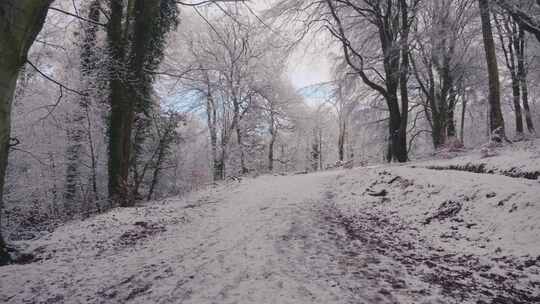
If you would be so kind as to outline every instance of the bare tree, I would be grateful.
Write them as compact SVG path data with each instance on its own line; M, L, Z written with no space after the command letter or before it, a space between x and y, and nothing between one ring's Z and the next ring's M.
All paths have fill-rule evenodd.
M534 134L534 128L530 111L528 94L527 74L526 41L525 31L522 25L511 16L512 15L502 14L494 14L494 19L498 35L500 41L500 45L504 55L506 66L510 74L512 85L513 102L515 115L516 134L519 139L523 135L524 129L523 120L525 120L528 131Z
M540 9L540 3L538 0L534 1L530 0L495 0L494 2L504 9L521 25L524 30L529 32L535 36L538 41L540 41L540 21L537 16L537 14Z
M407 129L409 105L408 89L407 85L409 73L409 34L417 6L419 1L388 1L384 2L378 1L333 1L327 0L326 2L332 21L327 27L333 36L337 38L341 43L345 59L350 66L367 86L378 92L386 101L390 116L389 127L389 135L388 160L403 162L408 161L407 150ZM350 38L356 35L348 29L353 25L345 23L352 18L351 14L360 19L361 23L351 28L358 30L362 25L374 28L379 38L381 57L381 61L383 68L382 72L377 71L374 67L367 67L365 58L357 43ZM382 80L382 83L378 83L377 79Z
M473 0L437 0L428 3L423 7L420 17L419 25L416 29L413 50L411 57L412 66L415 78L425 99L423 105L426 118L430 126L434 147L439 148L445 144L448 138L456 137L456 130L454 113L460 96L464 103L464 98L460 94L463 90L469 58L470 45L476 35L475 31L471 34L471 22L474 16L472 8Z
M521 102L521 83L518 68L518 53L520 49L519 32L518 24L514 21L512 17L507 15L501 16L497 16L497 14L493 14L493 17L502 50L504 55L506 66L510 74L515 118L516 138L522 138L524 130Z

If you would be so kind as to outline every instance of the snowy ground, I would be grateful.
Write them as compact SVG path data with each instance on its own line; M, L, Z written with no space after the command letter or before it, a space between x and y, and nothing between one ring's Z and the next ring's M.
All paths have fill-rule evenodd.
M540 140L526 140L528 141L517 142L511 145L507 145L501 149L491 149L481 148L465 153L446 152L439 156L453 157L446 160L437 159L432 161L422 162L421 166L437 169L446 169L446 168L503 175L513 177L529 178L534 180L540 178ZM485 157L487 153L491 157Z
M19 243L37 256L37 261L23 265L13 265L0 268L0 303L540 303L540 183L536 180L503 176L495 172L480 174L444 169L426 169L436 164L443 168L443 162L432 162L405 166L385 166L302 175L266 176L229 183L180 199L172 199L135 208L117 210L83 221L70 223L38 240ZM482 160L496 168L496 158Z

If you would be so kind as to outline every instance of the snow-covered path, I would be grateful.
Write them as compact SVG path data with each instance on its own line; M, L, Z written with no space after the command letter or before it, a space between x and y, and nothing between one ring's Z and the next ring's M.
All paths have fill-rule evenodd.
M337 303L339 298L335 283L313 277L309 270L314 263L310 258L321 260L324 256L305 256L305 246L324 245L324 233L313 224L315 207L324 197L324 186L336 176L335 172L308 175L276 177L272 176L260 177L199 194L184 201L168 202L161 206L153 206L114 211L91 220L70 224L56 231L51 238L41 241L46 245L36 250L48 253L42 262L5 267L0 270L0 300L10 303L77 303L82 302L99 303Z
M396 166L340 170L305 175L267 176L228 182L184 198L151 203L137 208L117 209L87 220L73 222L38 240L25 243L39 260L27 265L13 265L0 268L0 303L299 303L537 303L540 299L540 252L538 234L540 223L539 187L537 182L507 177Z

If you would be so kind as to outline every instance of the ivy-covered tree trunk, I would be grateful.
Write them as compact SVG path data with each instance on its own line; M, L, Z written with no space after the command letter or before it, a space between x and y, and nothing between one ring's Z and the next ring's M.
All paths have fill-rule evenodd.
M87 108L90 101L88 96L79 96L80 100L74 111L70 116L68 122L70 126L67 132L68 144L66 154L67 158L66 171L66 183L64 195L64 202L68 211L72 211L73 206L76 201L78 190L79 181L81 176L80 167L80 159L83 147L83 142L85 135ZM94 74L96 68L95 61L95 53L96 39L98 28L97 22L99 22L100 12L100 0L95 0L88 6L88 19L94 21L95 23L82 23L82 41L80 58L81 74L81 83L88 84L88 77Z
M117 202L124 207L134 205L134 200L130 196L130 190L129 171L136 160L132 151L134 147L132 137L135 115L139 114L146 118L152 105L151 98L153 78L152 73L157 68L163 56L164 43L166 33L176 25L177 11L176 2L172 0L129 0L125 8L123 0L111 0L109 28L108 35L112 67L110 85L110 95L111 113L109 131L109 196L111 200Z
M123 23L128 27L130 22L123 22L123 16L124 6L123 1L113 0L110 3L110 18L108 26L108 33L110 64L110 94L109 98L111 108L110 113L109 136L109 158L108 162L109 178L109 198L114 202L118 202L123 206L127 198L127 191L126 186L129 169L129 157L130 153L129 140L125 138L126 131L129 127L131 123L130 119L132 108L131 102L128 98L127 87L123 80L125 74L124 67L124 63L126 44L126 40L124 36Z
M20 69L25 64L28 51L42 27L46 18L48 7L52 2L52 0L2 0L0 3L0 220L2 216L3 202L3 191L8 160L8 155L10 142L11 122L11 112L12 102ZM6 249L6 245L1 232L1 220L0 222L0 265L8 263L10 259Z

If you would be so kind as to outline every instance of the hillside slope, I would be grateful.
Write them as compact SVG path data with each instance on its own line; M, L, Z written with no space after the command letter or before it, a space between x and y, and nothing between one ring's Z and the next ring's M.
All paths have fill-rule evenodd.
M117 209L84 221L70 223L41 239L18 244L37 257L26 265L12 265L0 268L0 303L11 303L540 303L540 184L537 180L504 176L495 172L478 174L443 168L443 161L401 166L384 166L331 171L306 175L268 176L229 182L184 198L151 203L135 208Z

